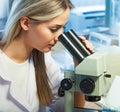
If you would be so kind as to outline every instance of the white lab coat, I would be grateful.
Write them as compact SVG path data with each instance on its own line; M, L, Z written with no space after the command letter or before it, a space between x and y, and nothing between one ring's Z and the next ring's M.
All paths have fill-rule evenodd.
M36 95L36 88L35 77L31 74L35 74L34 73L33 61L31 59L30 64L30 74L28 75L31 75L30 80L30 90L29 90L31 97L30 99L31 103L29 103L24 99L26 98L22 96L21 91L20 91L18 86L13 82L12 81L8 75L9 75L6 70L6 68L2 59L0 57L0 112L46 112L46 107L39 105L38 99ZM64 98L59 98L57 95L59 85L61 80L62 80L63 76L60 71L59 69L54 62L54 61L49 53L48 52L45 56L47 69L48 77L49 77L51 82L51 86L54 98L53 101L54 102L50 105L49 105L51 112L63 112L63 102Z

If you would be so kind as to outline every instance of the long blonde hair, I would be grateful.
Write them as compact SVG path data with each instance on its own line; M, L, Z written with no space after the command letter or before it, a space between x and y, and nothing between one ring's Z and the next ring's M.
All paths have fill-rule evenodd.
M7 47L19 34L21 30L21 27L19 21L21 17L26 16L31 18L32 19L42 21L49 20L58 16L62 14L67 8L72 6L69 0L14 0L9 16L8 21L7 21L3 37L0 43L1 44L5 47ZM44 59L44 53L41 52L35 49L32 52L33 59L34 63L36 79L37 91L38 97L41 104L46 105L50 103L52 99L52 94L49 83L48 77L46 73L46 69Z

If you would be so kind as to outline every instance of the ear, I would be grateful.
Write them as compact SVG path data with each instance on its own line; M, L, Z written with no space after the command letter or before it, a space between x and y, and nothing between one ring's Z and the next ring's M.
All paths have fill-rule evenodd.
M24 28L22 29L27 31L29 28L30 23L29 25L30 21L28 17L22 17L20 20L21 27Z

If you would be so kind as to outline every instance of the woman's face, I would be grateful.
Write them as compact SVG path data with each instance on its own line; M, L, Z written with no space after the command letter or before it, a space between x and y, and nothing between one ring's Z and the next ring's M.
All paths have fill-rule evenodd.
M63 14L55 18L48 21L38 23L30 22L29 25L28 29L26 35L27 33L26 37L23 37L27 39L25 41L27 46L33 49L34 48L35 48L40 51L43 52L47 52L51 50L51 48L55 45L58 40L58 36L62 33L64 25L65 25L67 21L69 16L70 10L68 7Z

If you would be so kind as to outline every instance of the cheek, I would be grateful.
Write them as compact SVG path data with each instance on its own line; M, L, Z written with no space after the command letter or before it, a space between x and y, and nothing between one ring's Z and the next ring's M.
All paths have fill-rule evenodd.
M34 31L34 35L35 43L36 45L43 48L44 47L46 47L53 38L51 33L49 31L45 30L39 30L35 32Z
M46 31L47 32L43 31L45 32L39 32L38 35L35 36L40 39L38 40L42 42L40 43L47 43L52 39L52 35Z
M35 26L31 27L31 28L29 36L31 37L31 42L32 46L40 50L45 48L48 47L48 43L49 44L52 39L53 41L53 37L54 37L52 33L51 33L49 29L43 26Z

